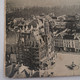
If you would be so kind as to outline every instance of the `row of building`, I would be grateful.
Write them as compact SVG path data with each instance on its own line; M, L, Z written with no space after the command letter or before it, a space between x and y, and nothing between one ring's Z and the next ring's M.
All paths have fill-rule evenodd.
M17 46L16 46L18 50L17 49L17 54L15 55L17 55L16 59L17 57L17 62L20 64L24 64L24 65L29 67L31 71L32 70L33 70L37 71L36 70L40 71L40 76L44 75L42 76L48 76L48 74L46 75L44 73L46 69L47 71L51 66L52 65L54 64L55 53L54 50L54 39L53 32L50 30L52 26L50 28L50 23L52 20L53 19L49 20L51 19L45 19L48 18L52 18L48 16L46 17L43 15L41 15L41 17L38 16L32 20L27 24L26 25L22 24L20 24L19 23L17 32L18 34L16 42ZM14 31L12 29L12 32L16 32L15 31L15 27L14 26ZM10 39L6 39L9 40L6 42L9 42ZM44 72L42 72L43 70Z
M43 28L41 25L41 28L37 29L39 28L34 29L33 27L33 29L29 31L28 32L28 29L26 33L25 31L20 33L20 36L18 44L19 46L18 45L19 49L19 55L20 55L22 56L18 58L20 58L19 61L20 61L21 59L24 64L25 66L25 64L31 68L37 70L35 69L40 70L45 70L47 66L47 70L52 64L53 60L55 56L54 49L54 44L53 46L54 42L53 38L54 40L53 34L49 29L49 25L47 21L45 21L44 24ZM43 75L41 72L40 76ZM28 63L25 62L26 60L27 62ZM40 29L42 28L43 30Z
M67 16L65 15L57 17L55 15L49 14L51 15L45 15L43 14L39 16L34 16L32 20L28 20L26 21L22 18L14 19L13 23L14 23L13 27L12 29L10 24L9 27L10 31L7 35L7 41L6 45L9 45L9 50L8 47L6 47L8 52L10 53L10 55L8 56L7 54L7 57L10 57L12 58L9 58L12 60L7 60L7 62L10 61L9 63L15 63L15 59L16 61L16 63L22 64L29 67L30 70L35 70L36 72L36 70L40 71L40 76L47 76L51 73L49 72L43 73L47 70L48 71L51 67L52 66L54 65L55 61L56 54L55 51L61 51L59 50L69 51L76 52L74 51L79 52L80 50L80 34L74 31L75 32L74 34L70 33L69 34L67 33L66 35L66 32L72 32L72 30L71 29L67 29L66 27L66 23L74 23L75 21L75 16ZM12 47L13 47L14 52L9 52L11 46ZM16 49L14 51L14 45L16 45ZM14 55L14 57L11 57L11 55L11 54ZM14 58L16 55L16 59ZM53 73L53 72L54 71L50 72ZM75 24L71 25L72 26ZM5 58L7 59L8 59L8 58ZM14 35L11 35L12 34Z
M74 52L80 52L80 33L76 33L72 35L69 34L68 36L68 34L63 36L59 35L55 37L54 46L55 46L55 50L60 51L60 50Z

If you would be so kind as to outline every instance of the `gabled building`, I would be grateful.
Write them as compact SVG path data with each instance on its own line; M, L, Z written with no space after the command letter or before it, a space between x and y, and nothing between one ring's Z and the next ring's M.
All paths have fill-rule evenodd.
M80 52L80 29L76 30L76 33L74 35L75 41L76 39L75 46L76 52Z
M75 41L75 52L80 52L80 43L78 38L76 36Z
M78 38L78 39L80 43L80 29L77 29L75 34L74 32L74 38Z
M36 19L30 22L27 26L23 26L23 28L20 32L18 43L18 59L20 64L23 63L25 65L29 66L30 69L35 70L39 70L39 69L43 70L47 68L48 70L52 64L52 62L55 60L53 60L55 56L54 51L54 39L53 41L54 37L53 34L50 30L49 20L48 22L48 20L38 19L36 17Z
M63 50L63 38L60 34L57 36L55 36L54 44L55 50L56 50L58 51Z
M63 41L64 51L73 51L74 53L75 49L75 44L74 35L66 35L64 36L63 37Z
M75 15L66 15L65 18L65 20L63 21L68 22L74 22L76 19Z
M54 51L55 53L54 48L54 37L52 33L53 32L50 32L49 28L50 30L49 26L49 22L47 21L45 21L44 28L44 34L40 35L42 36L45 43L45 47L46 51L45 50L46 54L41 53L41 57L42 56L40 60L41 64L40 62L41 69L40 72L40 76L48 76L50 73L51 72L47 72L46 75L44 75L44 70L47 70L48 71L51 67L53 64L51 63L54 63L55 54Z
M29 66L29 67L34 70L37 69L35 70L39 69L40 57L41 52L42 54L42 50L44 55L45 54L47 53L44 51L45 50L44 45L44 43L42 39L38 33L36 35L35 33L37 32L34 32L30 33L21 33L19 37L18 47L19 53L19 59L20 61L19 62L24 64L25 65ZM41 47L42 49L40 52Z

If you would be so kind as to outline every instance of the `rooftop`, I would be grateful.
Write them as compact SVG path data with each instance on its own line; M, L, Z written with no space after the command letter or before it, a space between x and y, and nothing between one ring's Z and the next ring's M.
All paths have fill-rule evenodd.
M66 35L62 37L64 38L62 39L74 39L74 35Z

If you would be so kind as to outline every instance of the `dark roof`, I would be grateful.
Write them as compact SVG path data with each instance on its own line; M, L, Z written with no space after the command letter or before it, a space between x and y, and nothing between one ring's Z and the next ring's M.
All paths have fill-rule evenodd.
M56 39L62 39L62 37L59 33L59 35L54 38Z
M38 21L36 20L34 20L29 24L29 28L32 24L33 27L37 27Z
M35 72L32 76L33 77L39 77L39 72Z
M78 40L77 36L75 39L76 40Z
M77 28L76 33L80 33L80 29L78 29Z
M74 22L75 20L75 16L73 15L67 15L66 18L67 19L63 21L71 22Z
M66 35L62 37L64 38L62 39L74 39L74 35Z
M52 17L52 19L57 19L57 17Z
M43 19L39 19L42 23L43 23Z

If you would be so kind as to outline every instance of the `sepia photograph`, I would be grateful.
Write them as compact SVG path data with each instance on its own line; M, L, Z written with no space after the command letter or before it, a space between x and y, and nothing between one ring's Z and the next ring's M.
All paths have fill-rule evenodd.
M5 43L5 60L4 62L5 76L9 78L38 78L47 77L74 76L80 76L80 0L6 0L5 3L5 15L6 13L5 19L6 23L5 24L5 38L6 36Z

